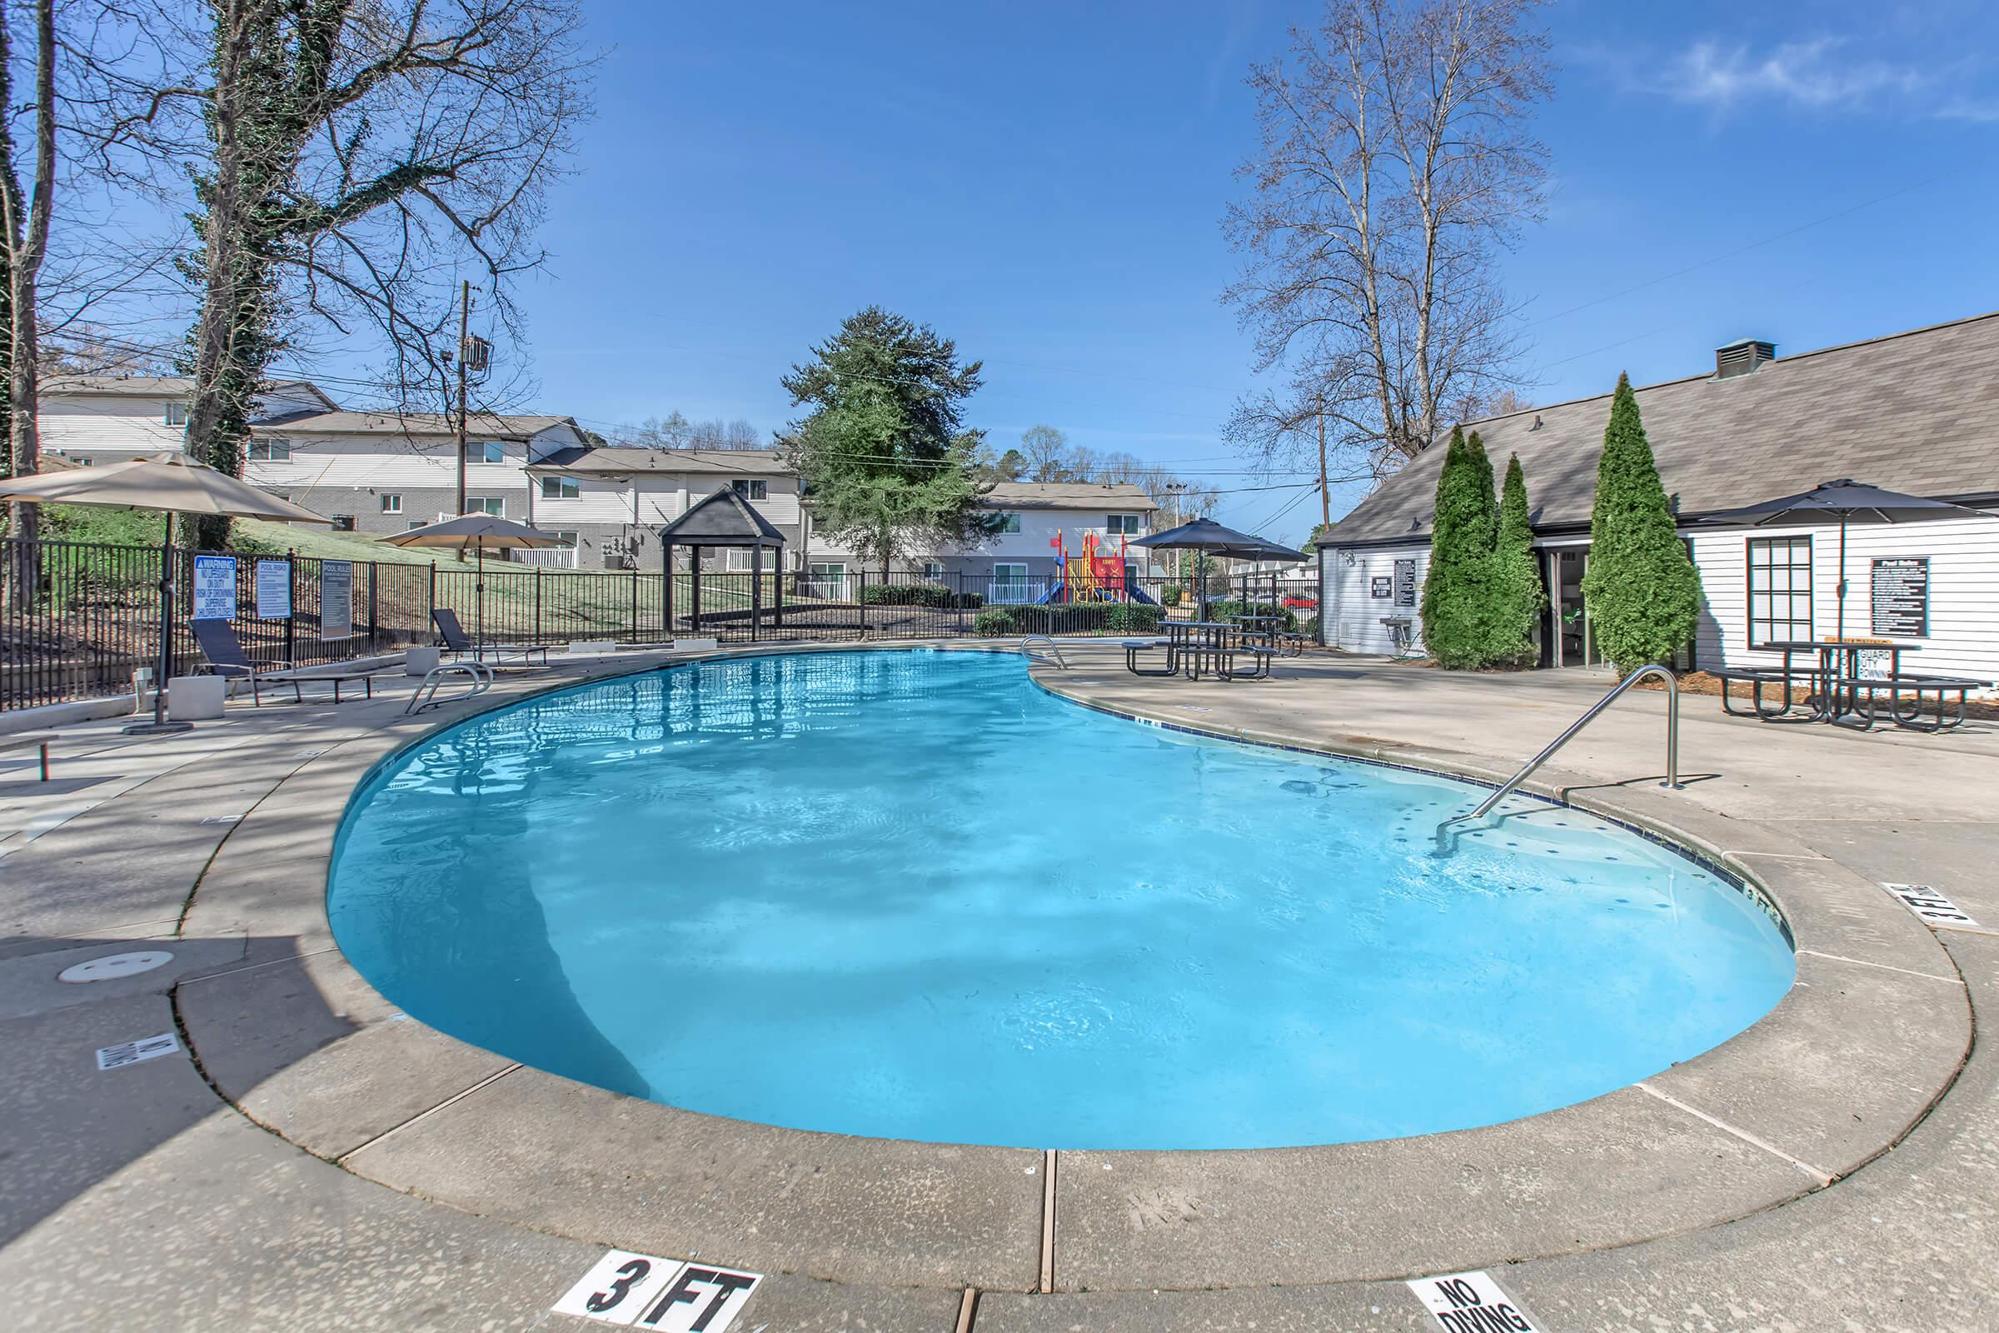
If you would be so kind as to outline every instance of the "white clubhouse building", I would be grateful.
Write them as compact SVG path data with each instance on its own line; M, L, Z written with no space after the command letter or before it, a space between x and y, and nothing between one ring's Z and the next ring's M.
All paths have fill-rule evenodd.
M1769 642L1825 638L1838 624L1839 547L1836 524L1738 527L1702 523L1703 516L1795 494L1839 478L1990 511L1999 504L1999 316L1994 314L1782 358L1768 341L1746 340L1717 349L1714 371L1636 389L1636 395L1661 478L1701 576L1705 599L1691 653L1692 667L1776 666ZM1844 633L1914 644L1909 667L1927 673L1999 680L1999 514L1914 523L1852 523L1847 534ZM1515 453L1522 463L1549 605L1540 634L1543 666L1586 665L1600 661L1580 585L1588 559L1595 476L1611 399L1608 394L1463 424L1480 434L1497 473ZM1395 652L1397 632L1412 633L1420 649L1420 604L1442 448L1433 446L1369 496L1320 539L1321 639L1331 646L1362 653Z

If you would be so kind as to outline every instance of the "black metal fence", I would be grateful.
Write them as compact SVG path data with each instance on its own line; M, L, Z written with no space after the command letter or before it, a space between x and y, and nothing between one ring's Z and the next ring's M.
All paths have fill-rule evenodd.
M1123 636L1154 631L1163 620L1195 618L1203 590L1190 579L1140 578L1080 587L1054 578L954 573L933 577L875 571L675 572L670 590L660 573L571 571L491 561L481 569L234 552L234 597L227 616L252 661L313 665L434 641L431 611L450 607L473 636L492 642L555 644L576 641L659 642L676 637L712 637L726 643L1016 636L1030 634ZM156 663L162 554L158 548L106 546L0 539L0 710L127 692L136 671ZM1286 593L1266 575L1209 576L1205 588L1211 616L1274 609L1303 625L1318 615L1309 598ZM195 551L174 551L173 673L190 672L201 659L188 625L195 593ZM204 586L212 612L223 567L211 566ZM346 586L346 614L324 600Z

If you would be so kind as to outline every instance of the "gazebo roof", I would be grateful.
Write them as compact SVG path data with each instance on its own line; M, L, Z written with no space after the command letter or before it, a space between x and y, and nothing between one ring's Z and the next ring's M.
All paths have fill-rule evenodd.
M692 506L682 515L658 530L662 545L733 547L784 546L785 542L782 532L754 509L747 499L732 488L725 486Z

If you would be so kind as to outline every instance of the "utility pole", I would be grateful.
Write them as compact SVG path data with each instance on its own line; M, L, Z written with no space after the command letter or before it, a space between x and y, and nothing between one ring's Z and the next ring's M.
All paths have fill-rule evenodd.
M1322 526L1330 526L1330 502L1327 469L1327 458L1324 403L1322 398L1319 404L1317 419L1319 488L1321 492L1322 506Z
M467 412L468 390L467 346L468 342L470 286L469 280L462 280L460 334L457 352L457 412L456 435L457 459L456 514L463 515L467 510L467 489L468 435Z

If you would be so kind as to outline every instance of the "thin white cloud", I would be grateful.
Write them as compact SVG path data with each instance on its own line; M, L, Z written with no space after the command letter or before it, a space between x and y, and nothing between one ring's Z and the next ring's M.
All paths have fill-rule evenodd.
M1748 108L1776 106L1811 115L1872 114L1979 124L1999 122L1999 87L1993 83L1994 61L1980 54L1921 55L1904 47L1890 56L1863 53L1851 39L1825 36L1759 48L1752 44L1711 37L1696 40L1676 53L1636 59L1631 51L1584 43L1567 47L1563 54L1568 63L1592 69L1622 89L1705 108L1719 121Z
M1712 40L1698 41L1665 68L1653 88L1678 100L1726 110L1752 100L1776 100L1807 109L1853 108L1887 98L1917 98L1933 91L1935 75L1915 67L1862 58L1847 58L1840 39L1821 38L1809 41L1782 43L1759 55L1746 45L1731 45Z

